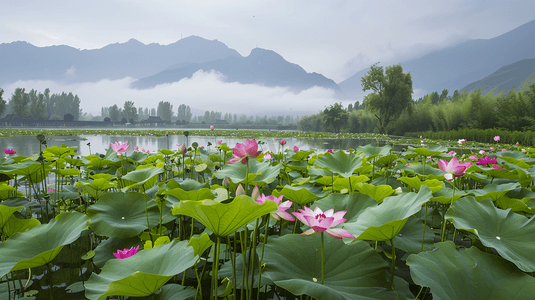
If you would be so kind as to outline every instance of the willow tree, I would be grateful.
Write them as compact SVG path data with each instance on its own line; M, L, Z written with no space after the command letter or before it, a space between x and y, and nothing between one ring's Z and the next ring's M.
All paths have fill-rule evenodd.
M412 78L409 72L405 74L400 64L384 68L373 64L367 74L361 78L361 84L364 92L370 90L373 92L364 97L363 105L374 114L378 121L378 128L380 133L386 133L387 127L391 122L396 120L405 109L410 109L412 102Z

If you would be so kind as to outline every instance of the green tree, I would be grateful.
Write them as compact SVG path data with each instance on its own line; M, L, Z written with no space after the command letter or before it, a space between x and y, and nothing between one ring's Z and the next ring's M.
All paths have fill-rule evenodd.
M6 102L3 98L3 95L4 91L1 87L0 90L0 118L3 115L6 109Z
M137 121L138 117L137 109L136 108L133 101L126 101L124 102L123 111L123 115L127 120L129 123L131 119L135 121Z
M160 101L157 108L157 116L159 116L162 120L171 121L171 119L173 116L173 105L170 104L170 102L165 101Z
M31 119L38 120L47 117L46 110L46 105L44 101L44 95L40 92L37 96L37 91L32 89L29 94L30 102L29 112L29 116Z
M178 108L178 112L177 116L180 121L184 120L187 122L189 122L190 121L192 117L191 108L188 106L184 104L180 104Z
M30 101L28 93L25 93L25 89L23 88L16 88L11 100L13 109L14 116L22 119L26 119L29 115L28 105Z
M122 112L120 107L117 107L119 106L115 104L115 105L109 107L108 111L109 115L110 118L112 122L116 122L120 121Z
M411 107L413 90L412 85L412 78L410 73L404 74L401 66L397 65L386 67L386 70L374 63L366 75L361 78L361 83L364 92L370 90L373 92L364 97L363 105L374 114L378 121L378 128L380 133L386 133L388 125L398 117L406 109Z
M340 132L341 127L346 126L349 118L349 114L343 107L341 103L336 103L324 109L323 114L323 121L327 128L332 127L336 133Z

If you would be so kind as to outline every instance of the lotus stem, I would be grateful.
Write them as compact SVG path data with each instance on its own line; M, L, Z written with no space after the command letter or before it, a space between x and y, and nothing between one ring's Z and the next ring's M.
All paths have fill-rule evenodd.
M247 241L243 242L245 241L240 232L241 246L242 244L241 251L243 264L242 273L242 283L241 288L240 299L243 300L245 293L243 292L246 285L245 279L246 281L247 275L246 277L247 272L246 255L246 247ZM245 239L247 238L247 228L245 225Z
M393 239L394 238L390 239L391 244L392 248L392 265L390 277L392 290L393 288L394 290L394 284L395 266L396 256L395 251L395 247Z
M324 283L324 232L321 232L321 285L325 284Z
M195 297L195 299L197 299L197 295L199 294L200 291L201 297L202 299L202 286L201 281L198 274L197 268L194 267L193 269L194 269L198 284L197 287L197 291Z
M426 201L425 206L425 214L424 223L422 239L421 252L423 252L424 244L425 234L426 226L428 211L428 204Z
M258 231L259 222L259 218L257 218L256 221L255 228L253 233L251 250L249 251L250 255L251 265L251 277L250 288L249 299L251 299L253 293L254 283L254 264L256 252L256 239Z
M269 227L269 215L267 215L266 222L265 230L264 234L264 238L262 248L261 257L259 263L259 271L258 278L259 284L258 282L257 298L255 299L260 299L261 276L262 272L262 265L264 256L264 252L265 246L267 242L268 231Z
M50 267L50 263L46 263L46 268L47 266L48 273L50 284L50 290L49 297L50 295L50 300L53 300L53 284L52 271Z
M236 279L236 233L234 233L233 240L233 248L231 260L233 278L232 283L233 281L233 291L234 299L236 296L236 284L237 286ZM228 239L228 247L230 250L230 239Z
M214 300L217 300L218 296L218 274L217 276L218 270L219 259L220 245L220 238L218 235L217 238L215 253L215 257L213 263L213 269L212 274L213 278L213 286L214 286L213 290L214 296L213 294Z

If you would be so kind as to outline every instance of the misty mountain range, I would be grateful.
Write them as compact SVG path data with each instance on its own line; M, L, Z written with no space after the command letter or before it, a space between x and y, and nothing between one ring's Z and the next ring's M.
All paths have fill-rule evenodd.
M274 51L256 48L246 57L217 40L207 40L201 37L191 36L168 45L162 45L154 43L146 45L134 39L124 43L111 44L99 49L81 50L63 45L59 46L37 47L25 42L0 43L0 87L21 80L50 80L68 83L83 82L94 82L104 79L116 79L131 77L139 79L132 84L133 88L143 89L150 88L160 84L176 82L184 78L189 78L198 70L209 71L214 70L222 74L225 82L238 82L244 84L256 84L272 87L276 86L287 87L296 92L316 86L334 90L340 99L361 99L364 95L360 83L360 78L365 75L368 69L362 70L345 80L337 84L332 80L318 73L308 73L300 66L287 61ZM400 62L405 72L411 72L413 80L413 88L428 93L445 89L450 91L467 89L471 90L482 88L484 92L495 88L499 91L521 84L520 79L526 80L535 71L532 66L535 58L535 20L494 38L488 39L469 40L454 46L431 52L419 58L404 62Z

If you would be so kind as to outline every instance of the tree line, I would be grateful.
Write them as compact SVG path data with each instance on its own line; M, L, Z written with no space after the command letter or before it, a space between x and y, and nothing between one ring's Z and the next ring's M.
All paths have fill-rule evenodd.
M416 100L412 100L412 79L409 73L404 73L400 65L395 65L384 69L376 64L360 79L364 92L370 89L371 93L364 97L362 103L349 104L345 109L340 102L329 106L317 114L303 117L299 123L299 129L310 131L350 132L354 133L375 132L399 135L404 135L408 132L435 131L445 131L465 129L495 129L513 131L535 131L535 84L521 86L518 92L514 89L496 94L492 91L483 95L480 90L471 92L455 90L451 96L446 88L441 93L435 92L428 94Z
M0 88L0 116L7 114L12 114L14 118L19 119L46 120L62 120L65 114L69 113L74 116L74 120L78 120L82 113L80 106L81 99L78 96L71 93L51 94L48 88L41 92L33 89L26 93L26 88L16 88L10 99L7 101L3 99L4 90Z

